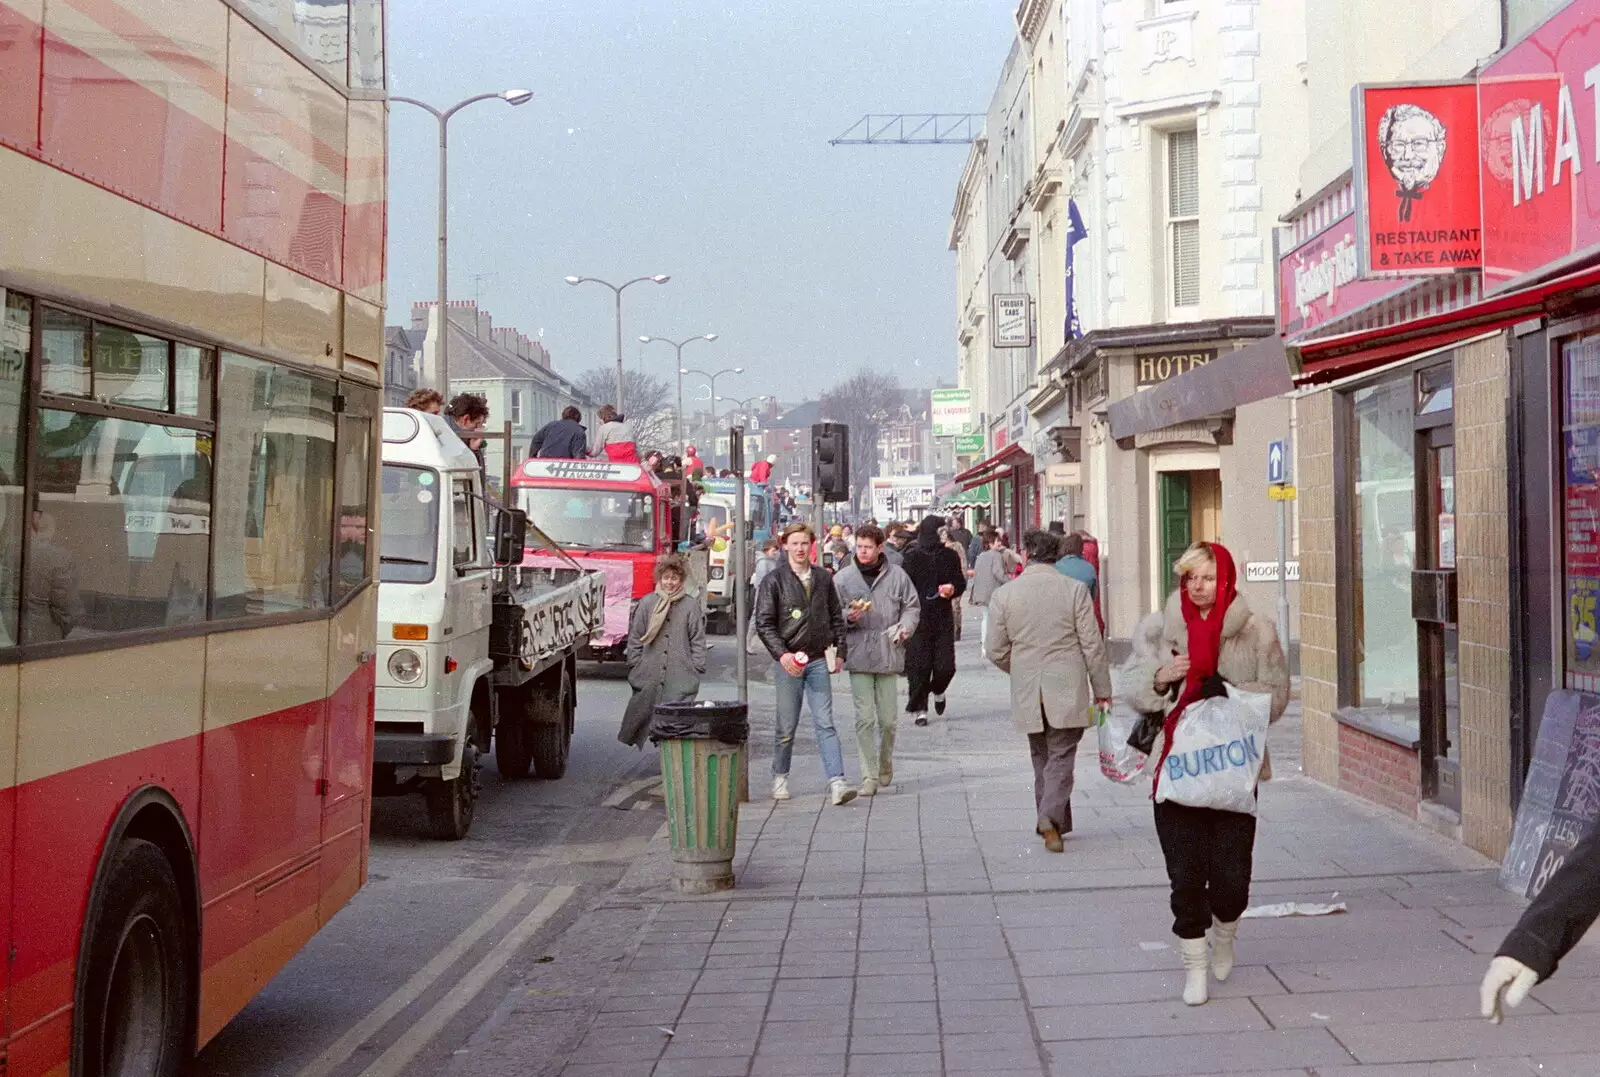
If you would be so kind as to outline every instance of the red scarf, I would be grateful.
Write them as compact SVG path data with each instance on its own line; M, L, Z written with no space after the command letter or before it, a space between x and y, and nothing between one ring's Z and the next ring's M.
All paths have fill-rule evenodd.
M1165 719L1163 725L1164 741L1161 754L1153 775L1152 796L1170 748L1175 728L1185 709L1199 699L1203 682L1217 673L1226 613L1237 595L1236 567L1229 551L1219 543L1207 543L1216 565L1217 585L1214 603L1204 616L1194 604L1187 590L1187 573L1179 581L1180 605L1187 632L1187 649L1190 665L1179 699Z

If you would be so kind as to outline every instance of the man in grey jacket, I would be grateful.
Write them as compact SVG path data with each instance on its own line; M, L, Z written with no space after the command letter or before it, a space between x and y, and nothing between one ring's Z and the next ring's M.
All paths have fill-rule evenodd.
M868 797L893 781L892 757L897 719L897 683L905 664L905 642L917 628L921 605L912 579L886 556L883 530L869 523L855 533L855 557L835 578L835 586L846 612L848 654L846 662L856 716L857 743L862 775L859 796Z
M1104 644L1087 587L1055 570L1060 548L1059 538L1046 530L1028 531L1023 543L1030 562L1019 577L997 589L989 603L990 630L986 646L988 659L1010 675L1013 722L1027 735L1034 768L1037 817L1036 830L1050 852L1063 852L1062 835L1072 830L1070 799L1074 782L1074 763L1080 740L1089 724L1091 703L1110 703L1111 683Z

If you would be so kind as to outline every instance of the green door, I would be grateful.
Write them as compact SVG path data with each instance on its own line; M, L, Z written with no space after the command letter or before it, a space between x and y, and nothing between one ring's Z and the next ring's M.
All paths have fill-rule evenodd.
M1158 478L1160 537L1160 566L1163 600L1176 586L1176 578L1173 567L1192 541L1190 476L1188 472L1160 472Z

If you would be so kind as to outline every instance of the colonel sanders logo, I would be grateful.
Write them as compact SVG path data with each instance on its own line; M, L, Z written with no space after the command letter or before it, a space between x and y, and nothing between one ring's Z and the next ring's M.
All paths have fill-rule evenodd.
M1398 219L1405 222L1411 219L1413 205L1438 176L1446 151L1446 127L1435 115L1417 105L1404 103L1390 106L1379 119L1377 135L1381 156L1397 185L1396 196L1399 201Z

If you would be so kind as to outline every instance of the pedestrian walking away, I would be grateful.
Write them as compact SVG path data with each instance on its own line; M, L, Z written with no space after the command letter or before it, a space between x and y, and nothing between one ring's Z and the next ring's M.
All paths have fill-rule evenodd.
M620 742L639 748L647 739L654 710L659 703L693 701L698 695L700 680L706 670L705 606L686 590L688 571L684 559L671 553L658 558L654 572L656 589L639 601L632 617L625 651L633 693L626 706L618 738Z
M1055 571L1054 564L1060 549L1058 538L1044 530L1029 531L1023 541L1029 562L1020 576L1001 585L989 600L986 645L989 660L1010 676L1012 718L1028 739L1035 780L1036 830L1048 851L1063 852L1063 836L1073 830L1071 804L1077 748L1090 723L1093 704L1110 704L1111 682L1104 642L1086 586Z
M1498 1025L1505 1009L1519 1006L1534 986L1553 975L1563 957L1574 948L1600 916L1600 827L1592 827L1536 896L1498 948L1480 988L1481 1014Z
M1238 591L1235 564L1229 551L1219 543L1195 542L1177 562L1178 587L1159 616L1162 620L1159 650L1138 669L1133 707L1141 712L1165 713L1163 732L1168 745L1187 707L1205 697L1225 694L1225 685L1271 696L1270 721L1280 718L1289 699L1289 671L1274 624L1253 612ZM1239 919L1248 904L1256 823L1255 815L1163 802L1154 804L1155 825L1169 875L1174 934L1179 938L1186 978L1182 999L1192 1006L1207 1001L1207 965L1220 983L1232 972ZM1270 761L1263 747L1262 781L1271 778Z
M915 540L904 551L904 569L916 587L921 606L921 618L916 632L908 643L906 661L908 684L907 713L912 714L916 725L926 726L929 699L931 695L936 713L942 715L946 707L945 693L955 674L955 636L952 601L965 592L967 582L957 555L943 544L939 535L943 522L940 517L929 515L918 526Z
M530 444L530 456L544 458L582 459L587 457L587 432L581 421L581 413L577 407L569 405L563 409L560 418L544 425L534 434Z
M848 653L847 666L856 718L856 736L862 778L859 791L861 796L873 796L879 787L893 784L893 751L898 714L897 685L905 663L905 644L915 631L920 617L920 604L914 584L904 570L892 564L883 552L884 534L876 525L865 525L856 532L855 558L834 581L846 613Z
M775 663L776 712L772 794L775 801L789 799L788 779L802 702L809 707L832 803L840 806L858 795L845 781L842 751L834 724L831 679L849 656L843 609L829 571L811 561L815 537L808 524L792 524L783 532L784 560L764 578L756 594L755 613L756 632ZM831 666L826 654L829 647L836 653Z
M997 531L984 531L986 546L975 560L971 574L971 582L967 599L973 606L982 610L980 633L980 650L986 657L990 618L988 604L997 589L1013 579L1019 559L1007 546L1005 533Z
M1092 600L1098 599L1098 584L1097 573L1093 565L1083 557L1084 547L1084 538L1080 532L1059 536L1058 540L1062 553L1055 566L1058 572L1085 584L1089 591Z

